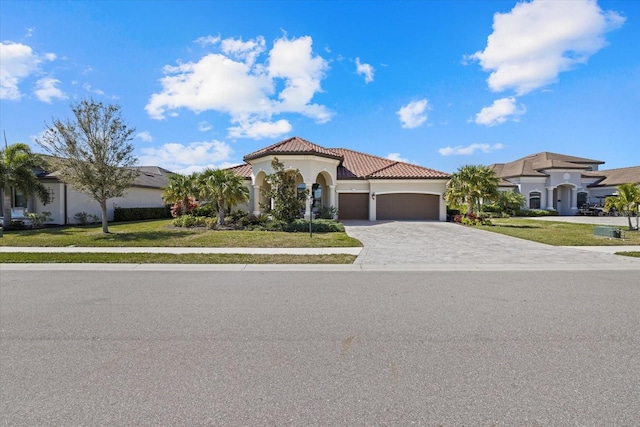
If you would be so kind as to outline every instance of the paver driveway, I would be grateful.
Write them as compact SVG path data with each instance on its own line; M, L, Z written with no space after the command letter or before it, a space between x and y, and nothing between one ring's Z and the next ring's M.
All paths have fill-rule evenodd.
M363 264L407 264L488 265L527 265L538 264L543 270L545 265L558 264L608 265L613 264L627 265L637 267L640 263L640 259L577 249L552 246L528 241L474 228L445 222L351 221L344 221L347 234L360 240L365 247L355 262Z

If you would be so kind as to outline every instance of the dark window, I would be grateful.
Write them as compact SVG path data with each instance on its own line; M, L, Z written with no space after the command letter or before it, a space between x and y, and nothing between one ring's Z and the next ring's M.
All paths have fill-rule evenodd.
M536 191L530 193L529 198L529 208L532 209L541 209L541 193Z

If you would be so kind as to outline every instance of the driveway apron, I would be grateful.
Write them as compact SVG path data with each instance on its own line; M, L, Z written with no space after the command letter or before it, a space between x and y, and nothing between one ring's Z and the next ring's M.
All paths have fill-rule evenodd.
M542 271L547 264L600 264L605 265L616 264L634 266L640 265L640 259L578 249L552 246L529 241L457 224L441 222L357 221L343 221L348 235L359 239L365 247L356 260L358 264L434 264L457 265L464 264L483 265L526 265L539 264Z

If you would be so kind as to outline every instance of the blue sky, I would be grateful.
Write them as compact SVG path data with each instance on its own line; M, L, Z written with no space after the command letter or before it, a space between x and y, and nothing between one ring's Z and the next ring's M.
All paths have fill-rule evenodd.
M640 1L537 0L529 2L503 1L109 1L0 1L0 123L9 143L27 142L40 152L35 142L52 118L71 117L70 104L85 98L120 104L125 120L138 131L134 142L141 165L158 165L180 173L241 163L244 155L295 134L325 147L341 147L405 161L451 173L462 165L507 162L542 150L605 160L604 169L640 165Z

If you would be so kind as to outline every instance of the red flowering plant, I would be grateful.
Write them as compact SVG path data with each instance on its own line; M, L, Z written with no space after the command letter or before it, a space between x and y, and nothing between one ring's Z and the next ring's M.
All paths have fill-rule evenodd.
M186 212L183 208L183 204L181 200L173 204L171 208L171 215L175 218L187 214L191 214L195 208L199 206L199 205L194 198L190 197Z

